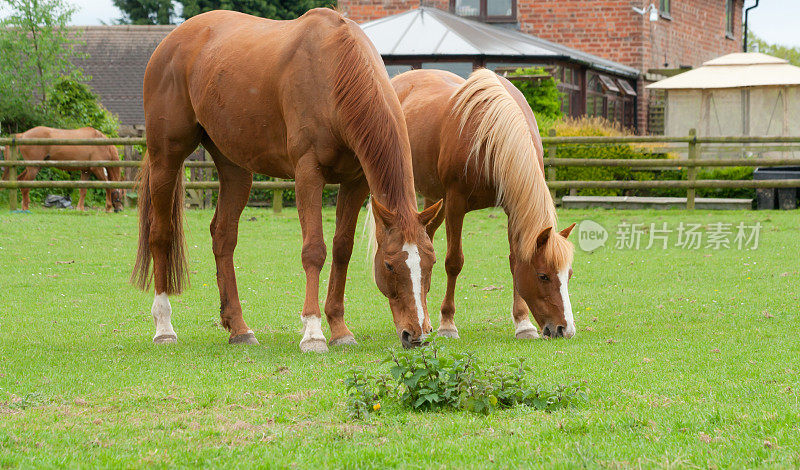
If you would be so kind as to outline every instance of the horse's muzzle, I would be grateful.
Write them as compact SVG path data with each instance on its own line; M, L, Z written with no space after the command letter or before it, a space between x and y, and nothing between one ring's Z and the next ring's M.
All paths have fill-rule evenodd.
M412 333L406 330L403 330L400 336L402 346L406 349L410 349L422 346L426 344L423 337L421 337L414 339Z

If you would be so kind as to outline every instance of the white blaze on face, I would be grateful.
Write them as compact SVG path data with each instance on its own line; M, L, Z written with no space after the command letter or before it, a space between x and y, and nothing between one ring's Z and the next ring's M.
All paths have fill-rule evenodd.
M564 335L566 338L570 338L575 335L575 325L568 291L569 271L569 267L558 273L560 283L560 292L564 309L564 316L567 326Z
M171 324L171 306L166 293L156 294L151 310L151 313L154 319L156 328L154 339L160 336L177 336Z
M421 296L421 259L417 245L406 243L403 246L402 250L407 253L406 263L409 268L413 291L420 328L423 328L424 316L424 311Z

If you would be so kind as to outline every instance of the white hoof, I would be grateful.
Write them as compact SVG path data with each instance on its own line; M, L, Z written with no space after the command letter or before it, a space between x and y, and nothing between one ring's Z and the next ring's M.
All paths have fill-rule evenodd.
M540 336L536 327L531 323L529 319L526 319L516 324L515 334L516 339L539 339Z
M313 316L300 316L304 326L303 331L303 338L300 343L300 348L302 352L312 352L323 353L328 351L328 348L326 340L321 328L321 317Z
M155 344L175 344L177 343L177 339L176 335L161 335L154 337L153 342Z
M328 347L325 340L313 339L301 341L300 346L301 352L305 353L309 352L320 353L324 353L328 352Z
M437 335L440 336L453 339L459 339L460 337L458 331L455 327L449 328L444 329L440 327L437 331Z
M330 346L350 346L358 344L353 335L348 335L335 339L333 339L329 342Z

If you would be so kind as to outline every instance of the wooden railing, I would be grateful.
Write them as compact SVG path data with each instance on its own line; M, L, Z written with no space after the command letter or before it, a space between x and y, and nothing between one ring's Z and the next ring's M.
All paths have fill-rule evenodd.
M700 144L746 144L769 145L770 151L775 151L775 145L800 144L800 137L697 137L694 131L687 137L643 136L599 137L560 137L552 135L543 137L542 141L547 150L547 157L543 160L547 168L548 184L550 190L594 188L619 189L641 189L678 188L687 190L687 209L695 209L695 190L699 188L785 188L800 187L800 179L772 180L697 180L697 168L702 167L722 167L739 166L766 167L796 165L800 164L800 158L744 158L700 159ZM14 211L17 206L17 190L21 188L88 188L105 189L109 188L130 189L135 187L135 181L110 182L102 181L18 181L16 166L72 168L103 167L140 167L141 161L98 161L90 162L68 161L19 161L16 150L18 146L38 145L144 145L145 140L140 138L76 139L28 139L0 138L0 146L9 148L10 152L5 161L0 161L0 170L10 167L8 181L0 181L0 189L9 189L9 206ZM558 148L571 145L606 145L611 144L686 144L688 158L674 159L581 159L557 157ZM581 167L687 168L687 180L610 181L558 181L555 177L555 168L564 166ZM280 212L283 191L294 188L294 182L282 181L259 182L255 181L252 188L273 190L273 209ZM185 189L218 190L220 184L216 181L194 181L185 183ZM213 162L187 161L185 167L214 168ZM336 188L338 185L327 185L326 188Z

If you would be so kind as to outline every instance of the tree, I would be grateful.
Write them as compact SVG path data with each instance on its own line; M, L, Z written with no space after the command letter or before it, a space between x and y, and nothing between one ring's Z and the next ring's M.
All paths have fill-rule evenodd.
M6 130L41 124L57 124L58 116L48 106L48 101L55 82L63 77L69 77L78 81L82 80L82 72L69 61L75 54L73 48L78 41L69 35L67 26L76 9L62 0L0 0L0 5L10 12L8 16L0 21L0 121Z
M117 131L119 127L119 121L114 115L100 104L97 97L87 85L65 76L56 83L49 99L49 107L61 117L64 122L65 127L75 128L87 126L92 127L111 137L117 136Z
M232 10L266 18L284 20L297 18L310 9L318 7L335 5L335 0L179 0L183 5L182 18L187 19L198 14L217 9Z
M748 34L748 51L759 52L784 59L788 61L793 65L800 66L800 47L789 47L776 44L770 44L758 37L754 33L750 32Z
M162 25L171 24L176 16L174 3L170 0L113 0L114 5L121 10L124 16L116 21L120 24L153 25L157 24Z

